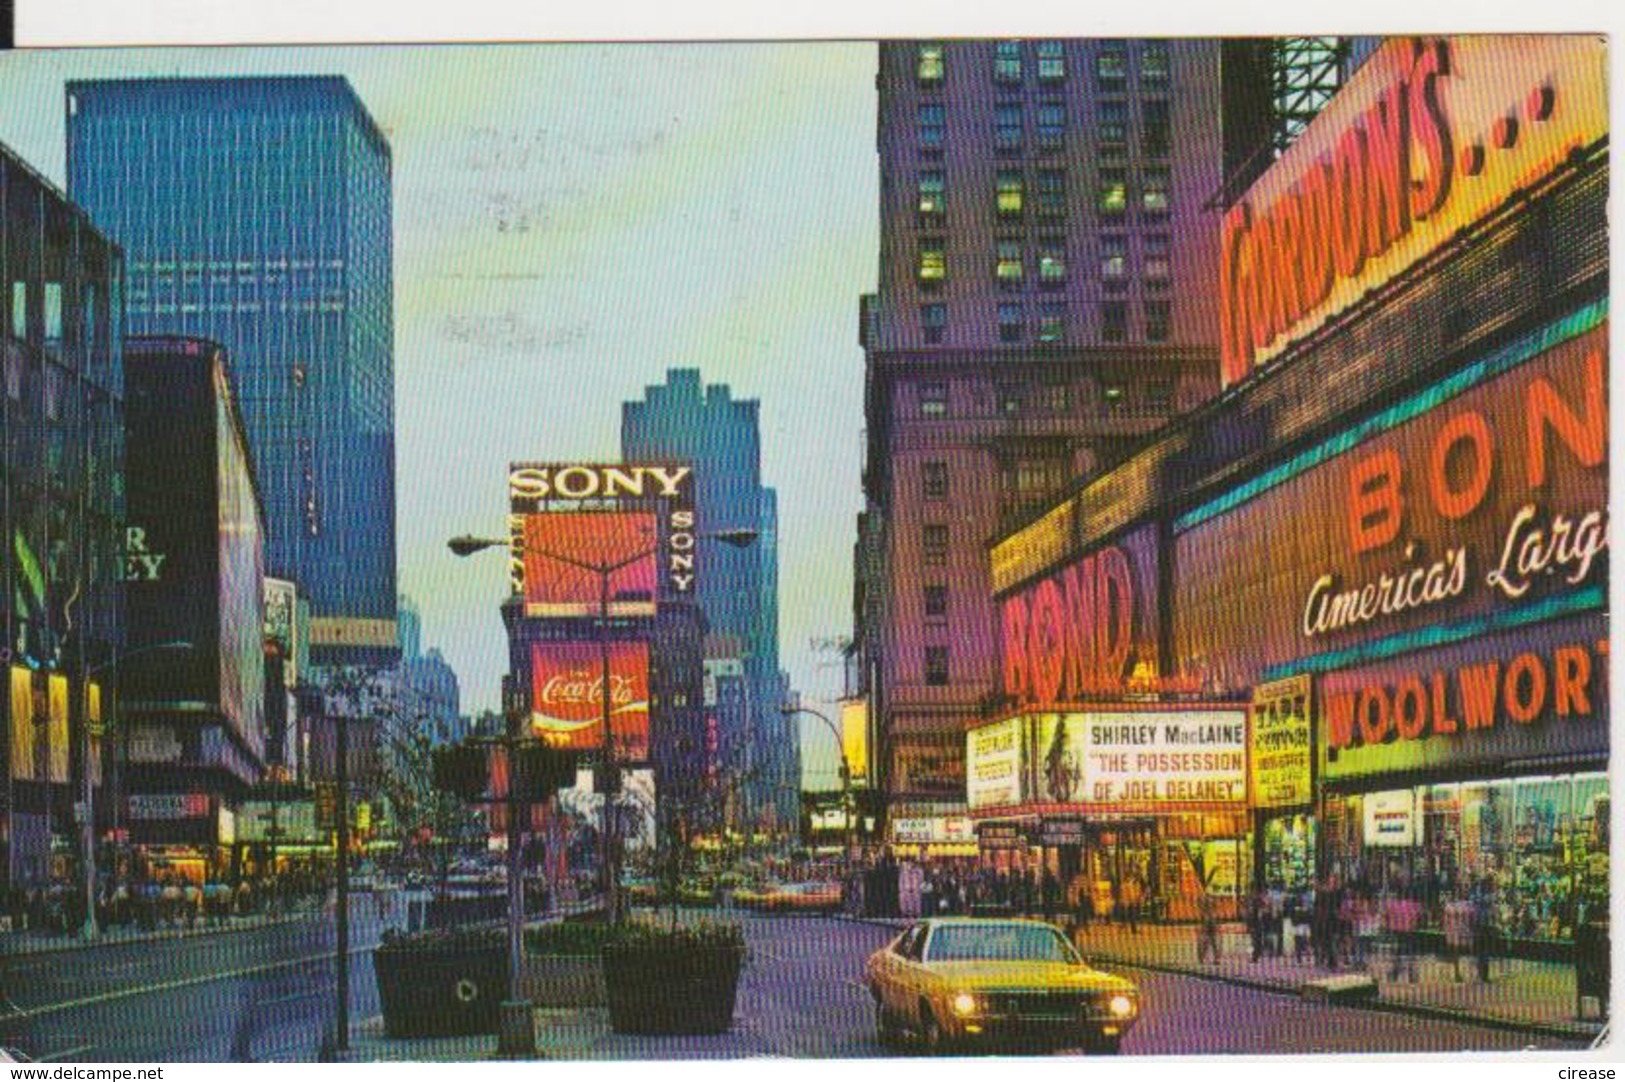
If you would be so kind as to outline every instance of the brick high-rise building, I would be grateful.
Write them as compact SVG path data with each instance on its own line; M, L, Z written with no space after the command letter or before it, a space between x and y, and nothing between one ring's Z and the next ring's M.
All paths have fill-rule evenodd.
M884 42L879 49L880 262L877 294L863 298L860 335L866 354L866 507L859 520L856 647L878 737L874 765L892 817L942 814L964 807L964 730L996 694L996 635L990 596L987 540L1066 487L1093 477L1171 416L1208 398L1217 388L1219 217L1210 207L1224 177L1220 42L1194 40Z

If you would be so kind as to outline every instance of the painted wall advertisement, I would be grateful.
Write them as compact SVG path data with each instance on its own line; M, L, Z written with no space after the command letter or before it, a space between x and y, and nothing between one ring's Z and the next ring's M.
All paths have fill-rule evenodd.
M1046 714L1038 716L1033 750L1037 800L1042 803L1099 805L1121 810L1237 809L1247 804L1247 716L1245 710L1212 707L1199 709Z
M536 736L551 745L574 750L598 749L603 743L603 661L601 644L577 642L538 642L532 647L532 729ZM645 642L611 642L610 647L609 699L611 723L618 760L634 762L647 760L649 744L649 648Z
M1253 697L1250 766L1254 807L1264 809L1304 807L1311 802L1311 764L1313 749L1310 715L1311 705L1310 676L1299 676L1258 686Z
M972 810L1019 805L1025 799L1026 789L1024 782L1026 767L1024 731L1027 719L1020 717L1014 717L968 731L966 738L967 806Z

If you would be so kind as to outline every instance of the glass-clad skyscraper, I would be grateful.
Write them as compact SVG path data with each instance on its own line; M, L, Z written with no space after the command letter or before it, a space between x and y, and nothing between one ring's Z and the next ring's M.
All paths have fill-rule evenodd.
M393 410L391 154L386 140L347 82L337 77L88 80L67 85L67 172L69 192L127 253L127 330L133 335L176 334L212 338L232 355L240 381L240 401L264 501L268 571L297 581L312 603L311 645L317 661L386 661L394 654L396 593Z

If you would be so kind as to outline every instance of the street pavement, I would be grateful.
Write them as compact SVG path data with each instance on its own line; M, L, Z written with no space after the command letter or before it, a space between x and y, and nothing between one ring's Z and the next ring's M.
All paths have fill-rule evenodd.
M39 1056L74 1061L310 1060L317 1056L332 1019L332 928L325 916L254 929L141 944L109 944L78 951L5 960L5 992L26 1015L12 1025ZM861 982L863 960L895 932L885 925L825 918L743 916L751 955L741 981L734 1029L723 1036L695 1038L630 1037L612 1033L602 1009L537 1011L541 1052L550 1058L606 1060L717 1058L750 1056L848 1058L894 1055L875 1040L869 995ZM1143 1019L1124 1041L1123 1054L1504 1051L1585 1047L1585 1042L1442 1019L1307 1002L1293 996L1177 973L1113 965L1142 986ZM364 1060L453 1060L483 1058L494 1054L493 1037L435 1041L392 1041L383 1036L370 954L382 926L369 905L354 907L350 1058Z

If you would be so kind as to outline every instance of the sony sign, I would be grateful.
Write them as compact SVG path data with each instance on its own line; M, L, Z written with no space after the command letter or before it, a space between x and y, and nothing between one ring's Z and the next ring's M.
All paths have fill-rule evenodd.
M659 509L663 517L659 553L667 593L686 596L694 594L698 532L694 501L693 467L677 463L567 464L516 463L509 468L510 514L518 547L523 548L523 517L553 511L599 507L615 510ZM522 576L522 560L515 555L515 573Z

